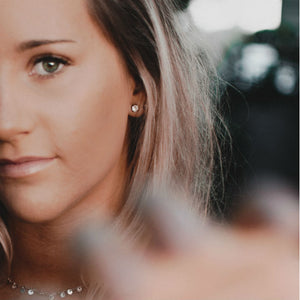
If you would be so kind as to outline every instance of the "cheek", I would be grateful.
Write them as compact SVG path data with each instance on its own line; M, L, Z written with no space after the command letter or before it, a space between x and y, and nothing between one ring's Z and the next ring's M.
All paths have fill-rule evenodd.
M115 181L119 179L112 178L111 174L119 171L115 171L122 165L122 159L126 158L125 138L126 134L128 115L128 103L131 99L126 85L124 85L124 80L117 80L117 76L110 83L107 76L101 79L98 75L93 77L99 79L98 84L90 78L86 78L81 84L64 91L61 95L66 95L60 103L56 114L50 113L48 116L51 121L52 134L51 138L56 149L55 150L60 159L59 167L56 177L54 186L57 191L66 201L60 204L64 206L74 202L93 188L104 189L108 180ZM119 182L114 182L113 185L117 186Z
M75 168L81 168L102 167L106 164L110 165L113 161L117 161L122 152L125 138L127 123L127 116L126 111L114 107L112 103L106 103L98 101L97 105L86 107L82 107L79 114L75 112L73 115L64 120L65 133L60 137L57 145L58 149L58 154Z
M59 116L61 122L57 122L58 126L54 132L59 133L57 148L58 154L77 171L88 169L90 173L96 166L104 171L118 160L124 149L124 141L126 132L128 115L128 93L122 84L117 84L116 81L109 82L100 79L98 83L86 78L77 88L73 88L72 91L67 92L69 100L64 103L72 102L72 105L68 105L61 109L61 113L65 116ZM63 132L60 128L64 128Z

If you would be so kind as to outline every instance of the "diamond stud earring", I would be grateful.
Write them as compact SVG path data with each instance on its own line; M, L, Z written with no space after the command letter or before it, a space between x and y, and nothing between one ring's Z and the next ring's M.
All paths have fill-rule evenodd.
M135 113L139 111L139 106L136 104L135 104L131 106L131 110L134 114Z

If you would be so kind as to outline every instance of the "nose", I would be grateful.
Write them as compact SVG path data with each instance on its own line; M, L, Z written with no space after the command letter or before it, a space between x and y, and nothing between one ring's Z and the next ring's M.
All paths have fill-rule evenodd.
M11 142L15 140L19 137L30 132L31 125L30 118L24 97L24 90L18 80L12 76L6 75L2 72L0 72L0 138L0 143L7 142Z

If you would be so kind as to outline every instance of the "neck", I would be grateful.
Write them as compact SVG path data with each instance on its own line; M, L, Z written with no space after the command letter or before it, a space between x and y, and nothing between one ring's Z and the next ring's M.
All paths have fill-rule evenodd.
M40 289L55 287L59 289L65 289L68 287L73 287L80 284L80 266L70 254L71 237L74 233L69 227L67 231L58 230L53 226L47 224L43 225L38 225L27 224L17 220L13 220L10 227L14 251L14 255L11 270L11 277L21 285L30 286Z

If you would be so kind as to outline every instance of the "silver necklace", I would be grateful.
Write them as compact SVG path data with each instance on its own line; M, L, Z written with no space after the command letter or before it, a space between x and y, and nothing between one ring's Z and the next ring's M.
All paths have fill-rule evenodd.
M83 292L83 288L82 286L78 286L75 288L69 288L65 290L54 292L50 292L42 291L37 289L31 288L25 287L27 286L17 284L15 281L8 277L7 282L10 285L12 289L17 290L21 293L21 294L30 296L37 295L47 298L49 299L47 300L52 300L66 298L73 295L74 294L79 294Z

